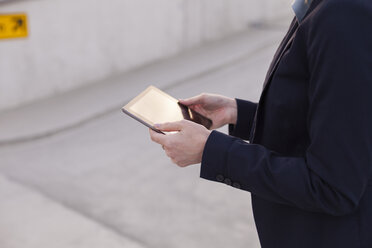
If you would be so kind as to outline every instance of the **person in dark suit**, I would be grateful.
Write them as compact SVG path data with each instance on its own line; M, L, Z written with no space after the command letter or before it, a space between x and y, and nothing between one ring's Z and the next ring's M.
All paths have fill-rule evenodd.
M214 131L210 131L199 125L186 121L161 124L156 127L164 131L180 131L171 135L162 135L151 131L151 138L163 146L168 156L181 167L201 162L201 177L251 192L254 216L262 248L372 248L372 0L299 0L293 5L296 15L270 66L259 103L206 94L180 101L212 119L215 128L229 124L229 135Z

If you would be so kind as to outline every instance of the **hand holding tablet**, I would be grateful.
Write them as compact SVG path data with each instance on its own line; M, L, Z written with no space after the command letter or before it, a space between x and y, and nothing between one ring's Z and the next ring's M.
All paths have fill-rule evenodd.
M164 92L153 86L149 86L148 88L133 99L126 105L122 109L123 112L155 131L159 133L164 133L153 126L156 124L174 122L186 119L195 122L204 126L209 130L213 124L211 120L182 104L177 100Z

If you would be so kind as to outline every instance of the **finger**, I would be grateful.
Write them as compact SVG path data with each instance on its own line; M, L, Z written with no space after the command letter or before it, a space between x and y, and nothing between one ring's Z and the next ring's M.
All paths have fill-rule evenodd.
M149 129L151 140L163 146L165 142L165 135L160 133L158 133L154 131L151 129Z
M191 109L199 113L201 113L205 115L205 108L204 108L199 105L193 105L195 106L190 106Z
M197 96L185 99L180 99L179 101L180 103L185 105L188 106L192 105L201 104L204 102L204 97L203 95L199 95Z
M172 158L170 151L167 149L165 149L165 151L166 155L170 158Z
M179 122L174 122L159 124L155 124L155 128L161 131L169 132L176 131L181 131L184 127L184 122L182 121L177 121Z
M172 162L173 163L177 165L177 161L173 158L170 158Z

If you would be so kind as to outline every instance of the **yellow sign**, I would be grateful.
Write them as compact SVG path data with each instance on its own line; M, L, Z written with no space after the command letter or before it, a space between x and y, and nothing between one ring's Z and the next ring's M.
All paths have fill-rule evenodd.
M28 35L27 22L27 18L26 14L0 14L0 39L17 38L27 37Z

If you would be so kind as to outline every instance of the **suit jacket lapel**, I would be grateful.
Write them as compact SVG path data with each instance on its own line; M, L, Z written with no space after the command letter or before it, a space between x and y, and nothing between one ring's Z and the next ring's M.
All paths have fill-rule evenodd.
M289 30L285 37L281 43L276 53L270 66L265 80L263 89L254 119L253 126L251 130L250 139L252 143L255 143L257 136L256 129L258 124L257 124L261 111L261 107L264 96L267 89L278 66L280 61L285 53L291 45L296 35L297 30L299 26L299 24L296 17L295 17L292 22L290 26ZM309 9L307 13L304 18L305 19L323 0L313 0Z
M288 32L283 40L280 45L276 53L270 66L264 82L264 91L267 86L269 82L270 82L275 71L280 61L284 54L290 46L295 36L298 27L298 23L296 17L295 17L292 22Z
M273 61L270 66L264 82L264 90L265 90L271 80L273 75L277 68L279 63L283 56L290 46L296 34L299 24L296 17L294 17L287 34L281 43L274 57ZM322 0L313 0L310 7L305 16L303 19L305 19L314 9L321 1Z
M259 115L262 103L263 97L264 99L265 92L280 61L286 50L288 49L294 38L298 27L298 23L296 17L295 17L292 22L288 32L283 40L280 45L274 57L267 74L265 79L263 91L261 95L260 100L258 104L257 110L255 114L253 125L250 135L250 139L252 143L255 143L257 137L256 133L256 129Z

